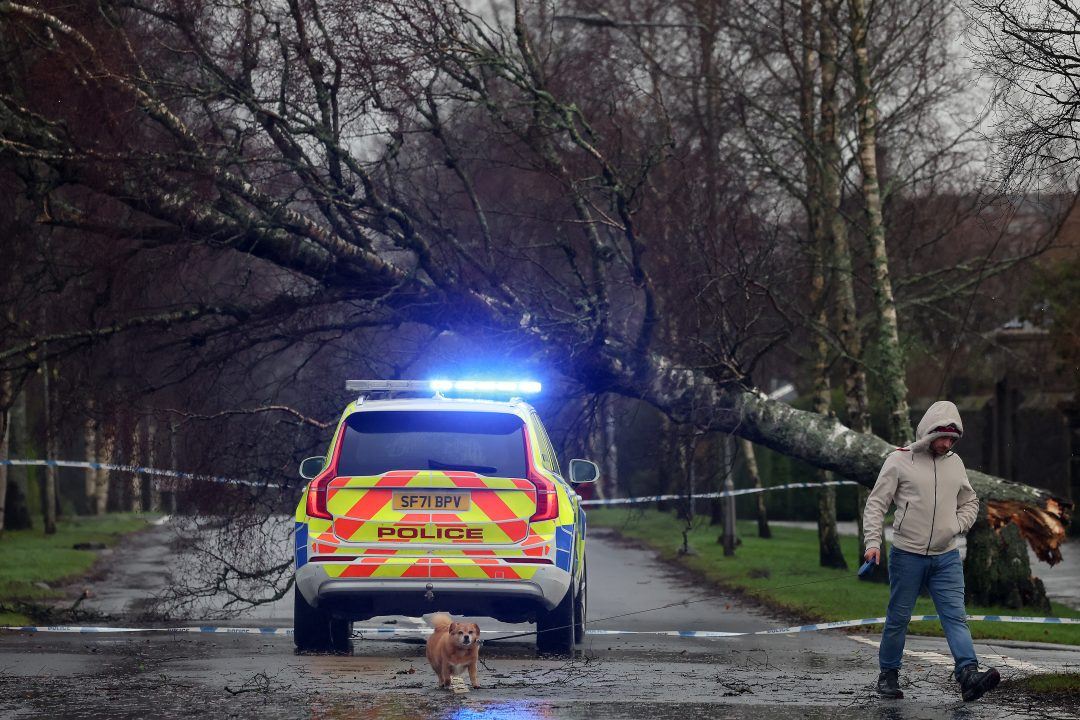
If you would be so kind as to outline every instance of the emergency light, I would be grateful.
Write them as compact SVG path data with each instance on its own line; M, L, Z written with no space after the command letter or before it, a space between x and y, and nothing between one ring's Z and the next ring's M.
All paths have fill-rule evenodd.
M454 392L474 394L491 394L517 396L524 395L533 395L541 392L541 383L530 380L515 381L462 379L458 380L444 379L435 379L430 381L412 380L347 380L346 385L347 391L360 393L364 395L380 394L391 397L398 393L423 393L430 392L438 394Z
M430 387L433 391L441 393L450 392L511 394L538 394L541 390L541 383L534 381L454 380L443 379L430 380Z

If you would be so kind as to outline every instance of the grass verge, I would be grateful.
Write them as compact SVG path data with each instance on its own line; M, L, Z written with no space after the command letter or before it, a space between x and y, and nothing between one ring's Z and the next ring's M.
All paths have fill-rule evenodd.
M999 698L1007 704L1012 704L1027 708L1040 707L1053 708L1056 712L1054 717L1080 717L1080 672L1065 672L1061 673L1046 673L1006 680L998 690Z
M1022 690L1038 693L1052 693L1072 695L1080 699L1080 672L1064 672L1062 673L1049 673L1032 675L1013 681L1010 685Z
M657 551L664 560L674 562L727 589L735 590L765 605L805 622L822 622L884 616L888 604L888 585L858 581L857 576L858 538L841 536L841 547L852 568L847 571L820 567L816 531L774 526L772 539L758 539L754 522L740 522L737 526L742 543L733 557L724 557L722 546L717 543L719 527L709 525L705 517L687 535L692 554L680 554L684 524L671 514L652 510L604 509L588 510L589 525L613 528L626 538L637 540ZM969 624L974 638L1080 645L1080 625L1013 624L973 621ZM1026 609L968 606L968 613L975 615L1042 615ZM913 622L909 630L914 634L943 636L938 622ZM920 596L913 614L936 614L930 598ZM1054 616L1080 618L1080 612L1054 602L1052 609ZM881 625L864 627L863 631L880 632Z
M117 513L102 516L62 518L58 521L56 534L47 536L39 529L5 531L0 537L0 606L10 606L21 603L40 603L63 598L62 586L90 572L100 553L92 550L76 550L73 546L80 543L99 543L111 548L126 535L145 528L155 515L147 514ZM19 612L5 611L0 607L0 625L22 625L30 623L30 618Z

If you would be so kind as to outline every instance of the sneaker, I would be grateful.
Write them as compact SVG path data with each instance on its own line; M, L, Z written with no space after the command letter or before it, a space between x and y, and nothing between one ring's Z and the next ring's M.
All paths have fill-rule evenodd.
M899 687L898 674L898 669L887 669L881 671L877 684L877 691L883 697L893 699L902 699L904 696Z
M992 668L982 672L977 671L977 665L968 665L961 669L958 678L963 699L966 702L977 700L987 692L996 688L1000 681L1000 675L996 669Z

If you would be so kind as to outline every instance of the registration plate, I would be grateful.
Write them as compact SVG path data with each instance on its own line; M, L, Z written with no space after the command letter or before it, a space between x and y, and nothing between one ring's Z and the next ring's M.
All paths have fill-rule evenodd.
M412 511L435 512L461 512L470 510L471 500L469 493L457 492L451 493L414 491L395 491L393 495L392 506L393 511L408 512Z

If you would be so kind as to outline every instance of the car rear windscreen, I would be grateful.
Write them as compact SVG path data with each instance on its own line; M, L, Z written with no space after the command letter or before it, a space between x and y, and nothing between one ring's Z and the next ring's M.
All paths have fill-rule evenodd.
M523 420L515 415L502 413L439 411L371 411L353 414L348 418L337 470L338 476L370 476L396 470L430 470L465 471L496 477L526 478L526 463Z

